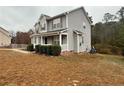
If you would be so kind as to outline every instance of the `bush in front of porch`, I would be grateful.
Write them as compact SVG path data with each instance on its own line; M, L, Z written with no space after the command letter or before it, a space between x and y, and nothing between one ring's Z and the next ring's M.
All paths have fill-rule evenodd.
M40 47L42 45L35 45L35 52L38 53L39 53Z
M27 47L27 51L34 51L34 47L33 44L29 44Z
M49 55L56 56L60 55L61 51L61 46L55 45L46 45L48 46L44 45L36 45L35 48L36 53Z

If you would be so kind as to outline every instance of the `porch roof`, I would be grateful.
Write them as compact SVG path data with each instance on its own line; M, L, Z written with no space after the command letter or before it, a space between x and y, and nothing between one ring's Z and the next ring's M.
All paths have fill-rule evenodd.
M79 35L82 35L83 33L83 32L76 30L73 32Z
M66 28L65 30L58 30L54 31L42 32L41 34L42 36L46 36L59 35L61 33L67 32Z
M34 36L41 36L41 34L34 34L30 35L30 38Z
M63 29L61 30L57 30L51 31L43 32L39 34L33 34L29 37L38 36L48 36L59 35L61 33L65 34L67 31L67 29Z

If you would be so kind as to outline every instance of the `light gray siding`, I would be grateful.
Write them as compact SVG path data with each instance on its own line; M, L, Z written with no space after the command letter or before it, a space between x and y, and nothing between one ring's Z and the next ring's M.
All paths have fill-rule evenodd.
M54 29L53 26L53 21L57 19L56 17L56 19L54 19L47 21L48 26L47 24L48 31L56 30L64 28L66 28L66 17L64 16L59 16L61 17L57 17L60 18L60 23L61 27L57 28Z
M66 16L62 16L61 19L62 24L62 28L66 28Z
M48 31L52 30L53 22L52 20L48 21L47 22L47 29Z
M74 43L73 39L74 39L73 35L73 31L75 30L82 31L84 34L84 44L83 44L86 50L87 47L90 51L91 45L91 27L89 22L84 14L84 11L81 9L77 9L79 10L76 10L72 12L71 11L68 15L68 26L69 32L68 30L69 39L68 37L69 41L69 47L68 45L69 49L70 50L74 50ZM86 28L84 30L83 24L85 23L86 24Z
M75 43L74 46L74 52L77 52L78 50L77 41L78 43L77 39L77 35L74 33L73 35L74 39L73 39Z

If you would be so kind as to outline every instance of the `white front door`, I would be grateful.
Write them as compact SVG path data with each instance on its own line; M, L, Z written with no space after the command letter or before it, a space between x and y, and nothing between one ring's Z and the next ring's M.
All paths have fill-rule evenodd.
M84 36L82 35L78 35L79 40L78 43L78 49L79 47L78 52L82 52L86 51L85 45Z
M79 47L79 52L83 52L82 46L83 47L82 39L82 35L79 35L79 45L78 43Z

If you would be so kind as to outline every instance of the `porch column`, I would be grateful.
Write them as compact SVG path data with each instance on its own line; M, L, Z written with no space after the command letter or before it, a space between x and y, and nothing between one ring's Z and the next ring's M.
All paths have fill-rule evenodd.
M39 43L38 36L36 38L36 45Z
M67 50L68 52L69 50L69 36L68 35L69 35L67 31Z
M41 46L43 43L43 39L41 35Z
M79 49L79 35L77 33L77 49L78 47L77 52L79 53L80 52Z
M59 44L61 47L62 43L62 36L60 32L59 37Z
M33 41L34 49L36 44L35 40L36 36L33 37Z

